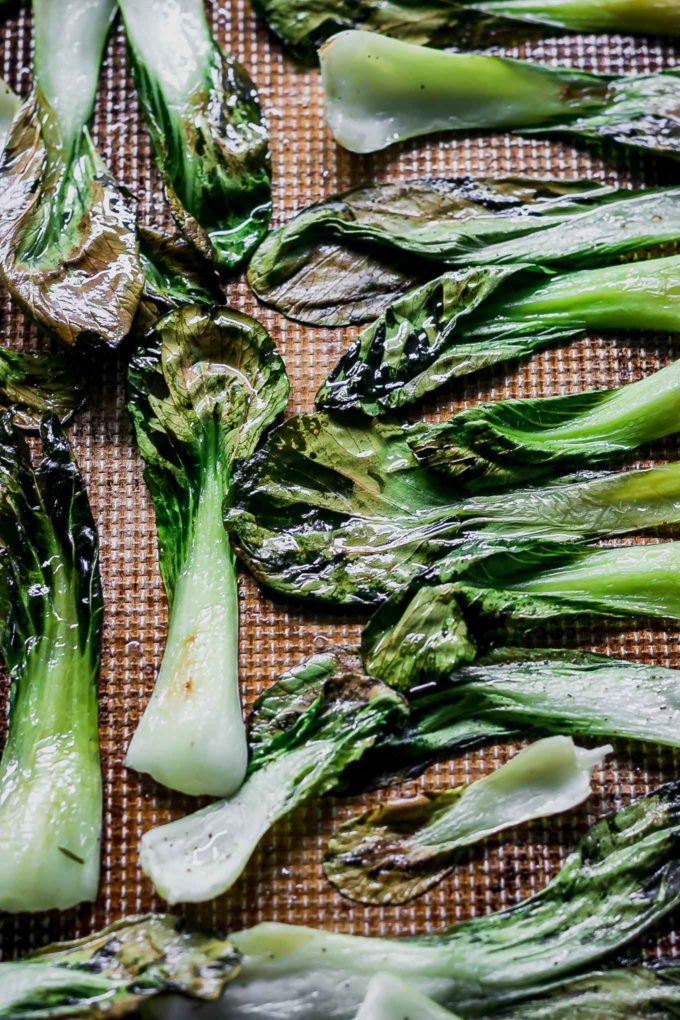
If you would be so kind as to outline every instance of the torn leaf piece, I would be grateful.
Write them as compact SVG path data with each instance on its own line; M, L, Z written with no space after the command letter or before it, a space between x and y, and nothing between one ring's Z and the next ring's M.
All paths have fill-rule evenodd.
M330 839L324 863L325 874L343 895L362 903L388 905L404 903L421 894L443 879L455 865L457 852L494 834L532 820L568 811L582 803L590 794L591 773L613 749L609 744L591 751L577 747L568 736L552 736L536 742L515 756L503 767L472 784L414 799L388 802L343 824Z

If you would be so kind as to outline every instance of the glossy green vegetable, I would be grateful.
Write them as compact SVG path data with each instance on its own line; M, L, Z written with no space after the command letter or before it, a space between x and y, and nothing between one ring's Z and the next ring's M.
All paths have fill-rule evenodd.
M454 868L460 850L489 836L537 818L543 818L575 808L591 794L591 773L613 749L608 745L591 751L577 747L569 737L552 736L530 745L502 767L476 782L440 793L406 800L389 801L341 825L330 839L324 863L325 875L343 894L362 903L390 905L404 903L440 882Z
M102 810L102 788L98 748L97 683L100 660L102 605L97 534L84 486L69 446L54 419L47 419L40 427L43 461L34 469L27 446L13 424L11 411L0 416L0 649L12 682L8 734L0 764L0 910L31 911L68 908L97 896Z
M332 653L316 655L280 678L257 702L250 723L250 740L253 753L246 782L231 799L218 802L187 817L145 833L141 843L140 863L160 894L171 903L205 901L228 890L240 876L258 844L273 824L304 802L335 789L351 764L359 760L394 721L404 716L407 708L396 694L365 675L355 654Z
M675 69L649 74L614 76L591 74L568 68L546 66L494 56L444 53L370 32L346 31L335 36L321 48L319 55L326 98L326 118L337 141L352 152L367 153L380 150L396 142L433 132L508 129L570 134L587 139L603 139L680 159L680 75Z
M518 179L425 178L398 184L384 183L360 187L315 204L269 235L254 255L249 268L248 281L259 298L291 318L311 324L337 326L372 321L411 288L439 275L446 266L479 264L509 265L527 263L549 267L590 266L613 260L617 256L680 237L680 189L619 191L589 182Z
M501 638L522 635L535 625L547 619L582 615L616 617L644 616L680 620L680 542L619 546L613 548L565 546L557 542L508 542L506 551L499 551L499 545L479 545L443 558L429 571L416 577L403 592L399 592L375 612L363 634L361 643L367 672L404 691L421 682L446 677L461 663L474 661L480 645L489 645Z
M489 266L452 271L412 291L396 302L372 325L364 330L339 362L317 394L317 405L328 410L359 411L377 416L412 403L449 381L534 352L551 344L575 339L588 330L652 330L677 331L680 324L680 255L562 274L547 278L533 271Z
M346 421L322 413L291 418L272 434L259 453L238 471L225 519L239 554L257 579L278 592L298 598L370 605L401 589L427 567L449 553L453 563L471 541L494 542L504 538L574 538L621 533L677 521L680 508L680 464L639 472L580 477L514 492L465 498L463 485L453 486L444 475L420 462L409 445L428 435L427 427ZM513 451L509 448L506 461L499 457L499 481L513 477ZM559 464L536 452L537 472ZM483 461L469 470L474 483L485 466ZM600 446L593 440L592 449L596 460ZM583 462L587 460L585 441L580 451ZM522 450L518 448L516 460L522 467ZM526 463L531 464L533 451L529 446Z
M124 1016L157 996L173 992L198 1000L215 1001L239 968L238 954L227 940L191 927L177 918L160 915L124 919L101 931L74 942L51 945L17 963L0 963L0 1017L13 1020L51 1020L58 1017L89 1018Z
M43 326L67 345L116 347L130 331L143 286L134 216L91 141L87 126L91 116L103 48L115 8L113 0L34 0L35 45L34 92L16 113L0 163L0 278L15 299Z
M674 0L480 0L356 0L253 0L254 7L294 56L308 62L315 60L317 47L340 30L363 29L377 32L413 43L446 47L473 48L513 41L530 31L532 27L547 29L551 26L575 31L598 32L602 31L671 34L680 35L680 15Z
M213 257L218 268L232 270L242 263L266 233L271 213L271 174L267 130L263 120L257 91L242 67L221 52L210 31L202 0L118 0L129 40L135 78L171 209L180 228L206 257Z
M623 738L677 748L680 738L680 671L628 662L583 652L551 649L502 648L448 674L439 684L427 683L409 694L410 714L405 726L389 734L381 745L380 755L368 755L364 766L367 773L377 775L381 783L393 781L392 774L399 770L420 771L424 764L441 757L454 755L489 741L496 742L538 732L571 734L576 737L600 740Z
M284 365L268 334L257 322L228 309L188 305L163 317L132 358L130 366L128 406L140 451L147 465L145 476L155 508L161 570L169 602L170 617L167 643L155 689L128 750L127 764L184 793L225 796L239 787L246 771L247 753L238 682L238 597L235 560L222 521L222 504L230 488L235 462L252 455L265 429L277 418L287 403L288 383Z
M459 1014L488 1014L501 1007L544 993L561 980L593 966L617 952L675 907L680 897L678 882L677 836L679 823L678 784L671 783L596 824L582 839L555 878L536 895L504 911L466 921L440 933L399 940L357 937L278 924L263 924L231 937L244 959L240 975L225 991L222 1008L230 1020L269 1020L273 1015L298 1020L318 1020L320 1002L325 1020L350 1019L365 994L369 980L378 972L395 975Z
M468 490L492 489L526 480L537 480L544 475L606 461L675 431L680 420L680 360L637 382L611 390L587 392L548 398L509 400L477 405L456 415L439 425L419 424L407 433L408 442L421 463L465 484Z

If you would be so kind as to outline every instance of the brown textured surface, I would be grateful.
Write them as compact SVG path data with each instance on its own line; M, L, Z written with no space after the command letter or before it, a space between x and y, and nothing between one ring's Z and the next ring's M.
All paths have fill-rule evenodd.
M102 378L90 404L72 430L101 534L106 604L106 632L101 687L101 733L106 802L101 892L95 906L59 916L0 919L0 951L5 958L53 938L70 937L129 913L163 906L137 868L137 843L144 830L192 808L190 799L174 796L123 768L124 754L159 665L166 629L165 601L157 566L153 517L124 410L121 367L113 362L102 365ZM356 811L360 801L329 801L303 809L265 838L245 876L230 895L191 913L221 928L238 928L265 919L329 926L358 933L413 934L507 905L543 886L573 844L578 833L600 815L677 773L680 756L624 744L596 782L594 795L585 808L560 819L534 825L503 841L491 841L430 894L403 908L367 909L344 901L323 878L320 863L326 839L335 822ZM246 64L258 85L270 121L275 183L276 224L327 193L370 180L465 173L582 176L625 183L670 180L669 170L607 151L607 162L566 145L501 136L465 138L407 145L370 158L353 157L336 147L323 126L317 71L298 71L256 23L246 0L216 0L208 5L221 43ZM485 397L546 395L631 381L667 363L674 351L669 337L592 340L539 355L515 369L491 374L430 404L429 411L445 411ZM248 702L282 670L318 649L356 637L361 618L270 600L242 575L241 676ZM163 224L165 207L126 67L122 30L115 28L102 77L95 136L114 173L133 190L145 222ZM291 413L311 409L315 390L348 342L347 333L302 328L257 306L244 281L228 290L231 304L264 320L280 347L292 381ZM659 41L583 36L509 52L551 63L566 62L584 69L649 71L677 63L675 49ZM578 644L628 658L680 667L678 633L660 628L606 631L585 619L580 626L554 630L552 642ZM12 7L0 20L0 74L25 95L30 85L31 43L30 14ZM418 783L433 786L476 778L505 761L506 748L493 748L432 769ZM0 295L0 326L3 344L33 342L34 333L4 295ZM664 951L677 951L674 935L665 935ZM678 456L672 440L660 454ZM544 632L533 643L548 643Z

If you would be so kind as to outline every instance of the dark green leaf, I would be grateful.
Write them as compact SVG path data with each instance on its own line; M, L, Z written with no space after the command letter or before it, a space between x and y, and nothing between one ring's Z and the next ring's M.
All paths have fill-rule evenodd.
M374 319L413 286L438 276L444 267L460 264L531 264L558 267L594 265L614 259L619 254L678 239L680 235L680 190L630 192L584 182L519 179L426 178L398 184L379 184L360 187L313 205L268 236L254 255L249 268L249 282L260 299L297 321L327 326L357 324Z
M541 621L584 614L613 617L644 616L680 620L680 601L676 580L680 559L680 542L606 548L565 546L556 542L506 541L506 551L500 551L500 541L451 553L427 572L417 577L405 591L395 595L373 615L362 637L362 648L367 672L404 691L422 682L449 676L458 665L474 660L479 646L491 644L503 636L520 635Z
M322 413L293 417L274 432L258 454L238 469L226 520L238 552L258 580L283 594L338 603L373 604L401 589L427 567L449 553L455 558L476 535L490 542L501 537L572 537L615 534L678 520L680 468L673 466L648 473L631 472L579 479L487 497L464 498L465 493L436 471L418 462L409 443L424 434L420 428L380 422L350 421Z
M90 6L82 18L63 17L63 4L49 0L34 0L36 43L34 94L16 112L0 162L0 278L12 295L35 320L69 347L90 345L117 348L131 328L143 286L134 215L94 147L86 126L91 116L101 54L114 8L112 1ZM53 43L58 33L61 47L74 54L68 82ZM73 90L72 81L78 80L80 88Z
M375 416L410 404L451 380L536 351L554 342L574 339L589 329L641 329L676 330L678 326L677 294L680 281L680 255L544 277L529 268L477 267L448 273L412 291L391 306L373 325L364 330L339 362L317 394L317 405L327 410L358 411Z
M170 18L163 0L118 0L125 22L132 58L134 75L171 209L182 231L206 258L213 258L220 269L233 270L241 264L265 235L271 214L271 171L267 132L255 87L240 64L223 54L211 35L201 0L181 0Z

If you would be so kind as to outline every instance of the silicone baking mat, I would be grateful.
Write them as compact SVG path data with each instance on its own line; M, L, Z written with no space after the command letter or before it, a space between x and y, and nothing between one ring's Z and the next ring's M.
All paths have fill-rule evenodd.
M158 670L166 632L166 605L157 565L154 520L124 408L122 359L104 362L88 408L78 416L71 433L100 529L106 602L106 629L101 685L101 738L106 799L100 895L96 903L71 913L0 918L0 952L6 958L52 939L76 936L128 913L164 908L138 869L137 844L144 830L191 810L196 802L174 795L124 768L124 754ZM335 824L357 810L364 800L328 800L301 810L266 836L245 875L229 895L186 913L221 929L237 929L267 918L367 934L414 934L508 905L541 888L570 850L581 831L603 814L677 773L680 760L669 753L623 743L595 782L595 793L583 809L521 830L472 852L446 881L412 904L397 909L363 908L345 900L325 881L321 868L324 845ZM370 158L355 157L336 147L324 126L318 71L297 69L256 20L246 0L214 0L207 8L221 44L245 64L259 87L271 130L276 224L329 193L374 180L407 180L423 175L475 174L582 177L626 184L671 181L672 169L610 150L603 153L506 135L434 140L405 145ZM554 394L632 381L661 367L677 354L667 336L592 339L535 356L520 366L487 374L427 405L426 412L438 415L483 399ZM316 650L357 639L363 618L272 599L241 574L241 679L247 704L282 671ZM161 226L167 221L164 201L128 71L122 29L116 25L103 69L94 134L114 174L134 192L142 221ZM285 358L292 385L289 414L312 409L314 393L349 341L349 332L302 328L257 305L244 280L228 287L228 302L266 323ZM549 40L504 52L548 63L569 63L586 70L651 71L677 63L676 50L662 41L593 35ZM680 667L678 633L658 627L608 631L585 620L534 636L534 644L580 645L631 659ZM0 18L0 75L24 95L30 87L32 47L30 11L13 4ZM477 778L507 760L509 748L492 747L437 766L399 790L402 794ZM0 328L4 344L35 343L35 329L0 295ZM664 952L676 952L675 935L666 927L659 944ZM675 445L670 441L659 456L677 457Z

